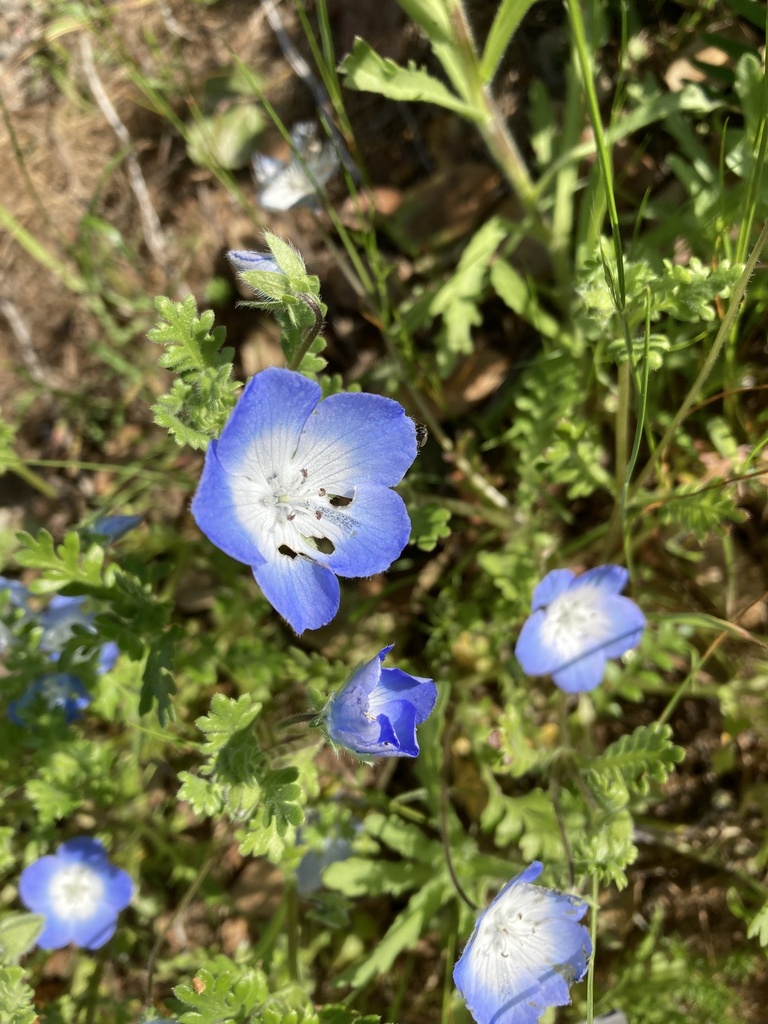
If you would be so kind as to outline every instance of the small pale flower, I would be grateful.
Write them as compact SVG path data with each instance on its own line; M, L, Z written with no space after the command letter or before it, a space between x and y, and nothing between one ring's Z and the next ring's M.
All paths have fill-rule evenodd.
M31 911L45 916L45 926L37 941L42 949L58 949L70 943L92 950L103 946L115 931L119 912L129 905L134 885L128 873L111 865L101 843L92 837L77 837L60 845L54 855L44 856L27 867L21 874L19 892L22 903Z
M298 633L325 625L337 614L340 596L337 576L362 577L385 571L401 553L410 536L410 523L403 500L393 490L416 456L415 426L400 404L383 396L355 393L336 394L321 401L321 386L295 372L271 367L256 375L247 385L218 441L209 444L201 480L191 508L200 530L228 555L250 566L265 597Z
M35 706L41 706L50 711L58 710L63 711L65 721L69 723L80 717L91 702L91 697L80 679L72 675L63 673L52 673L34 681L20 698L9 703L8 710L9 719L17 725L28 726L34 719Z
M227 252L227 258L235 271L239 273L250 271L259 271L280 274L283 273L272 254L249 250L232 250Z
M321 141L315 122L299 122L291 130L292 157L286 162L258 153L252 158L254 173L260 187L257 196L259 204L268 211L286 211L297 205L317 202L318 191L328 182L339 166L339 160L335 145L329 140Z
M357 668L343 687L331 699L325 711L325 719L329 737L332 742L364 757L416 757L420 751L416 736L416 726L426 719L434 707L437 697L437 688L431 679L412 676L398 668L382 668L382 662L391 649L391 645L381 650L377 656Z
M542 871L541 862L534 862L506 885L479 917L471 937L454 969L454 980L477 1024L535 1024L548 1007L570 1004L569 986L584 976L592 949L589 932L580 922L587 909L585 902L573 896L532 884Z
M62 648L73 635L75 626L81 626L89 632L96 632L93 623L94 615L84 610L85 598L57 595L52 598L44 612L39 617L44 630L41 642L41 649L49 654L50 660L55 662L59 660ZM114 665L119 655L119 650L115 642L107 641L101 646L97 670L100 675L110 670Z
M639 643L647 621L635 602L619 594L628 581L627 569L614 565L606 565L588 571L577 577L569 570L553 570L534 589L531 615L524 623L514 652L523 670L530 675L551 675L556 685L566 692L590 691L600 685L608 658L621 657Z

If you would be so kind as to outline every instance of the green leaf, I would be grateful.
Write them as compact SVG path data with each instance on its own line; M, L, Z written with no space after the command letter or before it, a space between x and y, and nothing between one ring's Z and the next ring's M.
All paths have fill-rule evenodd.
M385 935L377 944L373 953L360 964L343 971L338 980L357 989L366 985L375 977L388 971L396 959L404 950L413 948L439 909L449 900L455 898L445 873L441 872L437 877L428 882L413 895L405 909L399 914Z
M750 923L747 934L748 938L757 938L760 944L763 948L768 947L768 901L765 902Z
M6 965L17 960L33 947L45 924L45 916L41 914L15 913L0 917L0 962Z
M0 1024L35 1024L39 1016L33 1006L34 992L25 982L25 972L21 968L13 966L0 968Z
M415 545L421 550L429 552L435 549L439 540L449 537L451 532L448 524L452 513L437 503L429 503L410 509L411 525L411 534L410 543Z
M307 277L306 268L304 261L299 252L295 247L272 232L264 231L264 239L282 272L290 279L302 279Z
M265 117L260 107L252 103L239 103L201 118L189 126L186 133L187 153L194 164L205 167L213 166L230 170L239 169L247 165L256 139L265 126Z
M471 120L476 116L475 110L453 93L441 82L433 77L424 68L418 68L412 61L406 69L390 59L380 57L362 38L356 37L352 52L343 61L339 70L345 77L345 83L348 88L375 93L397 101L414 101L431 103L456 112Z
M406 13L410 19L422 28L431 42L446 43L451 42L453 37L448 7L445 0L398 0L399 5Z
M646 796L650 789L651 782L664 783L675 766L684 758L685 750L671 742L672 731L670 725L654 723L648 726L639 726L631 734L623 736L605 749L603 753L592 761L585 774L586 783L597 792L606 792L606 781L599 781L599 776L607 777L609 783L612 776L625 785L630 796Z
M412 861L390 861L376 860L359 857L348 857L345 861L333 863L324 869L322 877L324 885L349 897L388 895L395 897L415 888L419 888L434 877L434 868L430 865L416 863Z
M483 81L486 85L490 84L507 47L525 14L533 5L536 0L501 0L485 44L480 64L480 74Z
M166 632L153 638L149 646L147 658L142 678L142 686L139 705L139 714L147 714L156 703L158 718L163 727L175 718L175 712L170 698L177 692L171 673L174 663L176 646L183 634L181 627L173 626Z
M495 259L490 268L490 281L495 291L506 305L532 326L542 335L551 339L556 339L562 330L560 322L542 309L532 288L509 263L501 259Z
M262 972L254 969L247 969L236 965L225 957L219 956L206 968L202 968L196 973L194 985L179 984L174 990L175 995L189 1010L182 1012L179 1019L182 1024L248 1024L252 1012L267 1000L269 994L266 979Z
M57 591L71 583L94 591L102 592L102 569L105 551L98 545L92 545L81 559L80 536L76 531L67 532L60 545L56 546L50 533L42 528L36 538L25 532L19 532L16 536L23 548L15 554L17 562L22 566L41 570L41 576L31 584L30 588L34 593L45 594Z

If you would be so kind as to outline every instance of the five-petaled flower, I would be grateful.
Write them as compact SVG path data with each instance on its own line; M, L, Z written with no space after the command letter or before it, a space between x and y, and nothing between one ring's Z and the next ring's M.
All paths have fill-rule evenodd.
M191 510L201 530L228 555L250 566L266 598L298 633L327 624L338 611L340 596L337 576L364 577L386 570L405 548L411 528L403 499L391 488L399 482L416 456L415 425L398 402L381 396L357 393L339 393L320 401L321 386L296 372L271 367L251 378L218 440L211 442Z
M42 949L58 949L72 942L87 949L98 949L112 936L116 928L118 913L131 902L133 883L128 873L111 864L101 843L92 837L77 837L61 844L54 855L44 856L31 864L22 873L19 884L19 896L28 909L45 917L45 925L37 941Z
M379 654L356 669L342 688L331 699L324 713L328 734L332 742L364 757L418 756L419 750L416 734L416 726L425 720L434 707L437 697L437 688L431 679L412 676L398 668L382 668L382 662L391 649L391 645L382 649Z
M551 675L556 685L566 692L590 691L601 683L607 659L621 656L639 644L646 622L644 615L634 602L620 594L628 580L627 569L614 565L604 565L588 571L577 577L568 569L553 570L534 589L531 615L524 623L515 648L515 654L523 670L530 675Z
M52 673L38 679L29 685L23 695L18 699L9 703L8 718L17 725L28 726L33 719L36 705L41 705L48 710L58 710L63 712L65 722L69 723L80 717L91 702L91 697L81 680L71 674L59 673Z
M473 933L453 972L454 980L477 1024L535 1024L548 1006L562 1006L570 1003L569 986L584 976L592 949L588 930L580 921L587 909L585 902L573 896L532 884L542 871L541 862L535 862L508 883L477 919Z

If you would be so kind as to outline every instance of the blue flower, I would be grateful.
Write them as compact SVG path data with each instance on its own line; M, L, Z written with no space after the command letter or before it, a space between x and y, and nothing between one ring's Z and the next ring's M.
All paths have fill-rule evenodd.
M325 711L325 717L329 738L335 743L361 756L393 757L398 756L416 757L420 751L416 737L416 726L426 719L436 703L437 688L431 679L412 676L397 668L382 668L382 662L391 649L391 645L381 650L377 656L357 668L343 687L331 699Z
M45 916L45 925L37 941L42 949L58 949L70 943L92 950L100 947L114 934L118 913L131 902L133 883L128 873L110 864L103 846L98 840L90 837L78 837L60 844L55 855L45 856L32 863L22 873L19 885L20 900L31 911Z
M569 570L553 570L534 589L531 615L523 626L514 652L523 670L530 675L551 675L556 685L566 692L590 691L601 683L607 659L621 656L639 643L646 623L644 615L633 601L619 594L628 581L627 569L614 565L606 565L588 571L577 577Z
M42 677L34 681L20 698L9 703L8 710L9 719L16 724L24 726L30 724L31 712L35 705L39 700L48 710L63 709L65 721L69 723L80 717L91 702L91 697L80 679L72 675L61 673L54 673Z
M86 598L57 595L52 598L44 612L40 616L40 621L44 628L41 644L41 649L49 654L50 660L55 662L59 660L62 648L74 634L74 626L80 626L92 633L96 631L93 622L93 614L83 611ZM107 641L101 646L97 668L98 674L103 674L113 667L119 655L119 649L114 641Z
M586 912L587 904L576 897L531 884L542 872L542 863L534 863L505 885L490 905L480 914L470 939L454 969L454 980L477 1024L535 1024L547 1007L570 1004L569 985L584 976L592 949L587 927L578 923Z
M266 598L298 633L327 624L338 611L340 594L337 576L364 577L386 570L407 544L411 525L402 499L391 488L399 482L416 456L415 425L397 402L381 396L355 393L335 394L321 401L321 386L295 372L270 367L251 379L217 441L210 443L200 483L192 504L192 512L203 534L230 556L250 566Z
M143 517L136 515L108 515L97 520L88 528L88 533L98 539L113 543L119 540L141 523Z
M292 156L287 162L257 153L252 160L255 177L260 187L257 196L259 204L267 211L286 211L297 205L317 203L318 191L327 183L339 166L339 158L334 143L329 140L324 142L319 138L317 125L312 121L297 123L291 131Z

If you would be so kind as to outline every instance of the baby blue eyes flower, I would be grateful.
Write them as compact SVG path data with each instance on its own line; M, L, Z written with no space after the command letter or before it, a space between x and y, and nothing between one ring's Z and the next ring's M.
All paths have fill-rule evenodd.
M339 159L333 142L319 139L317 125L313 122L300 122L291 129L292 157L287 163L258 153L252 158L254 173L260 187L257 196L259 204L267 211L286 211L297 205L317 202L318 190L327 183L339 166Z
M431 679L412 676L397 668L382 668L382 662L393 646L387 646L375 657L355 670L343 688L333 696L325 712L326 724L330 741L364 757L416 757L420 751L416 737L416 726L426 719L436 703L437 688Z
M517 660L528 675L551 675L556 685L566 692L590 691L600 685L608 658L620 657L639 643L646 623L644 615L633 601L620 595L628 580L627 569L614 565L606 565L588 571L577 577L569 570L553 570L534 589L531 615L523 625L515 650Z
M250 566L265 597L298 633L327 624L338 611L340 596L338 577L365 577L386 570L402 551L410 535L410 523L403 500L393 491L416 456L415 425L397 402L381 396L356 393L335 394L321 401L321 386L295 372L271 367L251 378L218 440L210 443L192 511L198 525L213 543L232 557Z
M132 880L126 872L110 864L102 844L92 837L78 837L61 844L54 855L44 856L27 867L20 877L19 892L22 903L31 911L45 916L45 925L37 941L42 949L57 949L72 943L90 950L99 948L110 939L116 928L118 913L130 903L133 890Z
M588 929L579 922L586 912L586 903L578 898L532 884L542 871L541 862L534 862L519 875L507 883L478 919L471 937L453 972L454 980L477 1024L536 1024L547 1007L570 1004L569 986L584 976L592 949Z
M69 723L80 717L91 702L91 697L82 682L75 676L62 673L54 673L35 680L18 700L10 702L8 708L9 719L17 725L27 726L33 721L35 705L41 704L49 710L63 710L65 722Z

